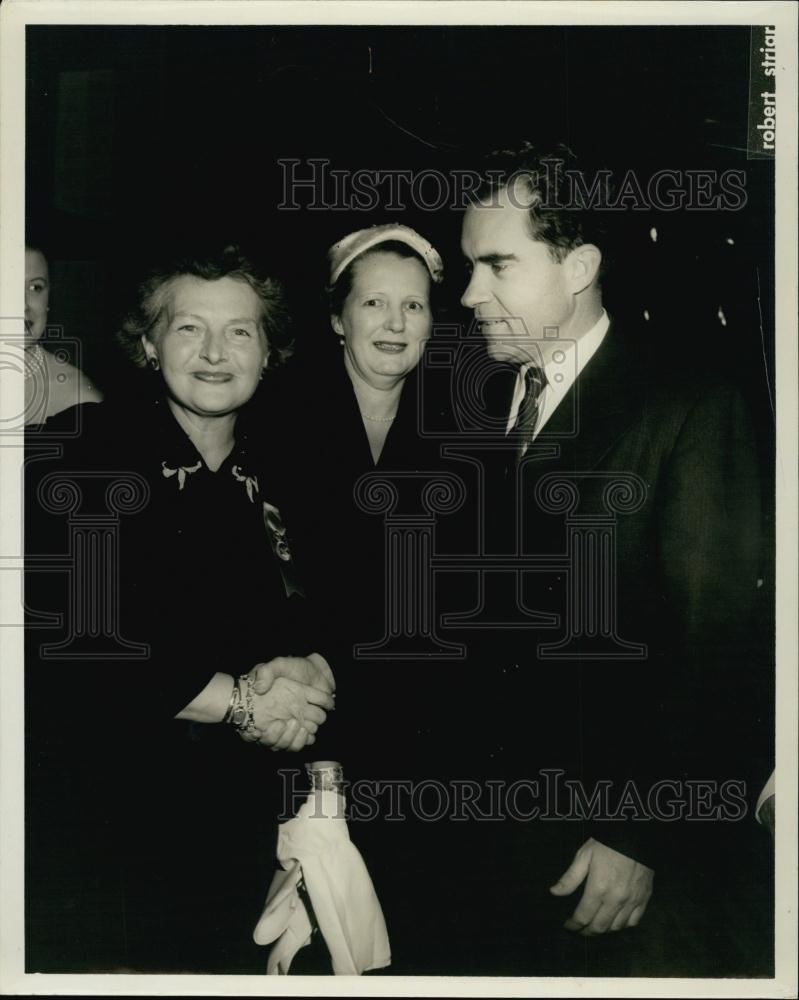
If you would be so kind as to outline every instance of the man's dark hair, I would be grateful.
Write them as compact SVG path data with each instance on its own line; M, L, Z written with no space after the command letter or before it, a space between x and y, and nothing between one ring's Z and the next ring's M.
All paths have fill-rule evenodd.
M260 274L248 258L235 246L228 246L219 253L179 257L166 264L151 271L138 288L137 303L126 317L115 339L137 367L146 367L146 356L141 341L142 335L151 339L166 309L170 288L176 278L190 276L210 281L227 277L247 283L258 297L261 309L260 324L268 345L270 367L274 367L291 357L293 346L290 334L290 320L282 284L275 278Z
M529 233L532 239L545 243L553 259L560 262L575 248L586 243L596 244L604 253L600 276L606 272L607 236L597 209L608 203L610 171L600 171L590 177L582 170L574 152L562 143L547 149L539 149L527 141L516 148L492 151L484 159L481 171L482 179L472 197L472 203L491 204L500 190L512 190L517 182L524 184L530 202L528 210Z

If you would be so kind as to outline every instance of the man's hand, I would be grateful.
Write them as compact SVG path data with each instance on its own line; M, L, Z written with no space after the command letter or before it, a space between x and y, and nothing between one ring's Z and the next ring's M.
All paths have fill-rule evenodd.
M315 742L315 733L326 718L325 710L332 710L335 706L334 698L335 682L332 671L324 658L320 654L312 653L307 657L277 657L266 663L257 664L248 674L252 680L255 699L254 711L256 730L253 734L253 740L277 750L296 752Z
M571 864L550 891L554 896L570 895L587 878L585 890L575 911L564 925L565 929L591 936L636 926L643 915L651 895L654 875L653 870L590 838L579 848Z
M258 695L267 693L276 679L280 677L286 678L302 684L317 688L327 694L333 695L336 687L332 671L325 659L319 653L312 653L305 657L277 657L267 663L257 664L250 673L254 681L254 690Z
M256 731L252 734L253 739L277 750L284 749L296 751L313 742L318 728L326 719L326 712L335 707L332 696L316 688L279 676L273 682L265 694L254 693L253 718Z
M287 722L279 720L270 723L257 741L262 745L268 747L273 751L286 750L290 752L297 752L315 743L315 735L309 734L308 730L293 719Z

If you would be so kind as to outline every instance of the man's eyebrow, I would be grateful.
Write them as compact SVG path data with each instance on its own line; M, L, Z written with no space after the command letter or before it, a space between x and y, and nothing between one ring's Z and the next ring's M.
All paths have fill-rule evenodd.
M503 254L494 252L492 253L480 255L476 260L479 262L491 265L496 263L500 263L508 261L514 261L518 260L517 254L511 253Z

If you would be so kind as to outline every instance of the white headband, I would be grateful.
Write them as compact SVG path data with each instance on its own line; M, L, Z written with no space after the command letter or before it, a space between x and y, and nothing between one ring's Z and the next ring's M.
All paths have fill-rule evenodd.
M351 233L335 244L328 250L328 258L330 266L330 287L334 285L345 268L356 258L375 245L392 240L401 242L412 248L422 257L434 282L439 284L443 279L443 264L440 256L430 243L411 228L403 225L388 224L375 226Z

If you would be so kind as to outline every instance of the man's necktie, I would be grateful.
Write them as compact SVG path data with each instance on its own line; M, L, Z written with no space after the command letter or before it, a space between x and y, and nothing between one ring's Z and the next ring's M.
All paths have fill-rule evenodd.
M546 383L546 377L542 369L535 366L529 366L524 373L525 390L513 428L517 443L516 458L517 463L521 460L532 440L534 431L538 420L542 393Z

